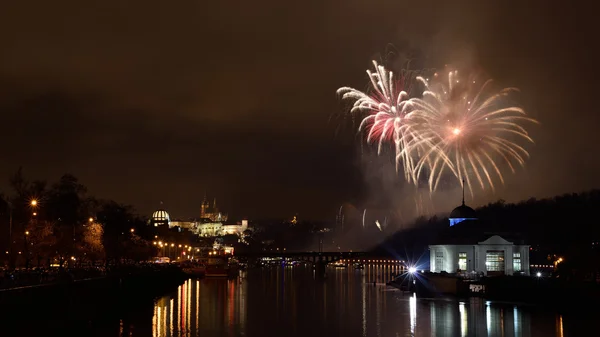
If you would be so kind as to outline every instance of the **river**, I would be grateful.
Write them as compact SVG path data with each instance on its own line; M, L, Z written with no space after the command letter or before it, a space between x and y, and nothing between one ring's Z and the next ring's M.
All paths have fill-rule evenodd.
M364 270L328 268L327 280L315 280L311 268L301 266L255 269L242 272L239 278L232 280L210 279L188 280L170 293L156 299L149 299L131 307L119 308L122 313L109 319L92 318L85 324L90 330L85 335L112 337L130 336L175 337L238 336L258 337L313 336L377 336L507 336L592 336L596 327L594 318L571 313L563 315L552 309L531 305L489 302L476 297L463 301L418 298L385 286L384 281L398 271L393 267L367 265ZM77 335L82 333L81 327L72 327L78 331L60 331L64 335Z

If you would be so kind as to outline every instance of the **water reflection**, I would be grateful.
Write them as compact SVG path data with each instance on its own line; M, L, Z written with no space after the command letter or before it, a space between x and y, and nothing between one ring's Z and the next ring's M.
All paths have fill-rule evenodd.
M410 332L413 337L415 335L416 325L417 302L416 294L412 294L414 295L410 297L410 325Z
M548 335L563 336L563 320L569 319L529 307L492 303L479 298L458 301L425 299L388 288L381 282L396 271L392 268L381 266L365 266L365 270L329 269L326 281L316 281L310 268L296 267L282 267L251 270L242 278L234 280L188 280L174 292L155 301L151 321L153 337L244 336L333 336L342 335L346 337L359 336L500 336L505 337ZM120 331L119 336L143 336L143 320L123 323L135 327L126 331Z
M244 333L246 312L245 301L245 285L240 279L232 280L189 280L180 285L174 295L165 296L157 300L154 305L154 312L152 320L152 337L186 336L198 336L209 331L221 333L225 332L230 336Z
M460 324L460 328L461 332L460 337L464 337L468 335L468 317L464 302L460 302L459 304Z

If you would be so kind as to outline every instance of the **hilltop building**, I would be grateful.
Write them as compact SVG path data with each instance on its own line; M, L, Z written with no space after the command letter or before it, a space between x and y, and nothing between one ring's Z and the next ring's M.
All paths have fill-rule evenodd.
M224 224L221 222L215 222L208 219L200 219L203 221L197 225L196 230L196 234L206 237L218 236L232 234L239 235L243 234L244 231L248 229L248 220L243 220L240 222L233 224Z
M223 213L217 208L216 197L211 207L205 196L201 204L200 214L200 218L187 220L171 219L170 215L162 208L154 212L149 222L153 226L167 226L171 228L177 227L181 230L189 230L200 236L209 237L220 236L229 234L242 235L244 231L248 229L248 220L244 220L236 223L227 223L228 217L227 213Z
M156 227L165 225L170 227L171 225L170 217L168 213L163 209L158 209L160 210L155 211L152 216L150 220L150 224Z
M203 200L201 204L200 219L209 219L214 222L226 222L228 218L228 214L220 212L217 206L216 198L214 198L212 208L205 195Z

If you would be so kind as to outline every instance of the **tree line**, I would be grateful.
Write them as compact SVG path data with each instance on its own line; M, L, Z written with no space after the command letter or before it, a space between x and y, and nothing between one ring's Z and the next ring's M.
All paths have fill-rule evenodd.
M590 263L590 259L598 257L600 250L600 227L599 223L600 195L600 190L591 190L586 192L565 194L549 198L540 199L532 198L516 203L511 203L501 200L488 204L475 210L478 220L474 223L464 225L469 227L468 235L476 231L483 237L495 234L517 238L523 243L532 246L532 255L539 255L541 262L545 261L547 256L557 254L563 256L569 256L583 262ZM429 218L423 217L417 218L411 229L399 231L376 248L382 251L394 251L396 247L404 247L415 255L429 257L426 253L427 246L434 241L444 241L444 236L461 229L461 223L450 229L448 217L440 216L436 216Z
M155 252L151 240L153 234L143 218L137 215L132 207L112 200L99 199L89 195L86 187L73 174L64 174L55 182L50 184L42 180L28 180L20 167L9 179L9 192L0 194L0 228L4 240L0 240L5 265L16 266L38 266L90 263L127 259L140 260L148 258Z

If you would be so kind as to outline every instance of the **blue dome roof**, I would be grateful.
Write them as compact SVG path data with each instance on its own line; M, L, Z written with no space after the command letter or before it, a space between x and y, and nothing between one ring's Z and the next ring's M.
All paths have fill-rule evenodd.
M451 212L449 217L450 219L454 218L465 219L476 219L476 213L472 208L467 206L463 203L462 205L457 207Z

